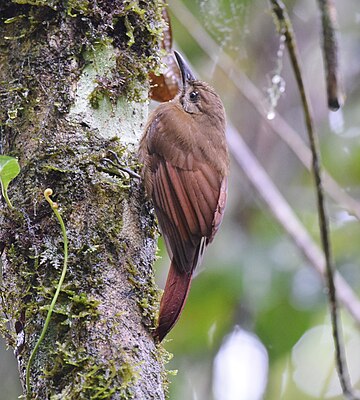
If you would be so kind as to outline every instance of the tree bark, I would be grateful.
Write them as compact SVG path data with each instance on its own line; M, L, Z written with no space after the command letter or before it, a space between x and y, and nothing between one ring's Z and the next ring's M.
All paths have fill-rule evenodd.
M3 201L1 208L0 242L2 255L1 307L5 316L0 321L0 329L14 348L19 363L20 379L28 398L45 399L164 399L164 358L151 337L159 300L152 269L156 247L157 231L152 207L146 202L141 182L122 175L113 174L103 159L110 156L108 150L116 152L127 167L137 168L135 152L147 115L148 72L155 68L159 60L159 41L163 24L161 17L161 5L158 1L82 0L1 0L0 5L0 119L1 153L17 157L21 166L21 173L10 186L9 193L14 209L10 210ZM26 364L39 336L62 269L63 259L63 240L59 225L43 195L47 187L51 188L65 223L69 244L69 261L67 274L47 332L31 367L31 393L26 393L25 380Z

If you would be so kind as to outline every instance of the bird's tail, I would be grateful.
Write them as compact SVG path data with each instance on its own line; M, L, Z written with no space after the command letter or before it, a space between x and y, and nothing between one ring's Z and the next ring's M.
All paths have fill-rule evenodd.
M188 294L192 277L192 271L187 273L185 272L180 272L178 267L175 265L174 260L172 260L160 306L159 319L158 326L155 332L155 337L160 343L163 339L176 323L184 307Z

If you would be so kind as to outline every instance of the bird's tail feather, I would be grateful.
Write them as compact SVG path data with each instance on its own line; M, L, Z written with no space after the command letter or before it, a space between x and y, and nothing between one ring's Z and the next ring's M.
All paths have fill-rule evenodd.
M192 271L187 273L185 272L180 272L178 267L175 265L174 260L172 260L160 306L159 319L158 326L155 332L155 337L160 343L163 339L176 323L183 309L189 292L192 275Z

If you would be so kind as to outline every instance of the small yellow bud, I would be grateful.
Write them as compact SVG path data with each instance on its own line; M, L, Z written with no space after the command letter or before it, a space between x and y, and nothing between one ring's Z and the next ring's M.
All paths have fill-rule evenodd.
M49 197L52 196L53 192L54 191L50 188L46 188L48 189L45 189L44 194L45 197Z

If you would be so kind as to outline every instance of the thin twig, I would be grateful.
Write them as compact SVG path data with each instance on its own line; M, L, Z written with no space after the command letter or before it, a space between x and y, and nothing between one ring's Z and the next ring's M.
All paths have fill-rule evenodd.
M322 28L322 41L324 61L326 76L327 93L328 101L328 106L330 110L335 111L339 109L343 104L343 91L340 78L338 58L338 50L336 33L337 21L337 12L333 0L318 0L318 2L321 14Z
M332 325L332 330L336 356L336 365L342 389L345 396L349 399L354 399L347 366L345 353L341 331L341 324L334 280L335 268L333 260L329 230L328 216L326 211L321 176L321 164L318 141L313 124L312 112L310 109L310 103L304 85L299 60L299 55L290 19L288 15L284 4L279 0L271 0L272 8L276 21L279 25L279 33L285 35L286 42L299 91L304 112L306 126L310 143L310 147L312 154L312 167L315 183L321 240L323 250L325 257L326 277L328 290L328 295Z
M285 142L307 169L311 170L311 152L304 142L297 133L286 121L281 115L277 114L276 118L272 120L266 119L267 111L266 100L263 94L239 68L232 58L222 51L219 57L219 46L209 35L198 20L194 16L185 6L182 2L176 1L172 1L170 4L173 14L180 23L186 28L188 32L212 61L221 69L245 98L250 102L273 132L278 135ZM323 169L323 174L324 188L337 204L345 209L352 215L360 220L360 204L345 192L331 176Z

